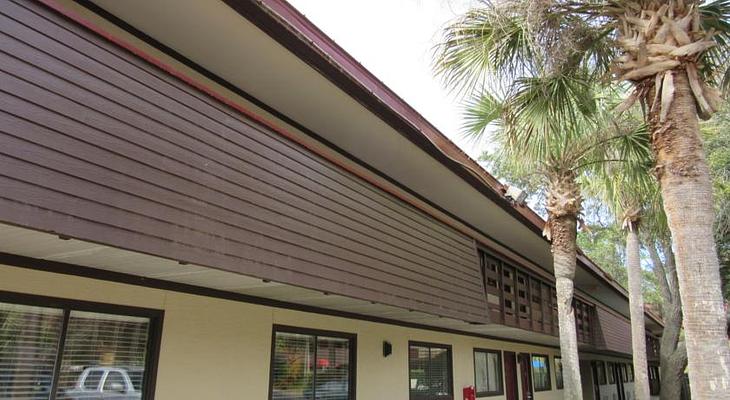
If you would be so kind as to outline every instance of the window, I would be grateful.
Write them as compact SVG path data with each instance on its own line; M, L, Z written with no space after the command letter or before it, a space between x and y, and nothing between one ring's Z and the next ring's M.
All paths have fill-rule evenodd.
M544 391L551 390L550 368L549 367L548 356L544 355L532 355L532 370L534 390L537 391Z
M614 363L610 362L607 362L608 382L610 384L615 384L615 370Z
M80 398L101 398L103 392L117 392L139 399L150 397L149 389L156 359L150 355L157 344L161 311L157 311L68 301L43 297L9 294L5 294L13 302L0 302L0 398L56 399L65 400ZM135 380L129 375L135 373L139 375ZM107 309L115 311L107 314Z
M275 400L347 400L354 399L355 335L333 332L317 331L290 327L274 326L272 350L270 389L270 399Z
M649 366L648 372L649 376L650 394L653 396L659 395L660 391L660 371L658 366Z
M554 357L555 368L556 386L557 389L563 389L564 387L563 376L563 370L562 361L561 357Z
M596 371L599 386L600 385L605 385L606 383L606 376L605 365L603 361L595 361Z
M449 400L453 399L452 372L452 355L450 346L425 343L409 342L409 378L410 400Z
M634 380L634 366L630 364L626 367L626 371L629 375L629 382L633 382Z
M478 397L494 396L503 394L502 383L502 376L501 355L500 351L479 349L474 349L475 386Z
M630 380L628 380L628 375L627 370L628 372L628 368L627 364L621 364L620 366L620 370L622 382L626 383Z

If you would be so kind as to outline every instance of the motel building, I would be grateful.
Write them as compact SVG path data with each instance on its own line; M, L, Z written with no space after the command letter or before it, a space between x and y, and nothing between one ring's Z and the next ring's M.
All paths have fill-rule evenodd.
M283 0L1 0L0 11L0 399L44 399L461 400L464 388L473 386L478 399L537 400L562 399L563 385L550 246L541 234L543 222L531 209L507 200L504 187L313 24ZM575 309L584 399L633 400L628 293L582 254L576 275ZM657 316L645 314L652 392L658 394L658 339L663 328Z

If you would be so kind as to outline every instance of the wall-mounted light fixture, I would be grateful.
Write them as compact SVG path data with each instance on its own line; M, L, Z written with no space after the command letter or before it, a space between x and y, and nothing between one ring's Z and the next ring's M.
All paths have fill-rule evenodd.
M505 195L506 198L511 201L514 205L523 206L527 197L527 192L521 189L514 186L508 186Z
M383 341L383 356L386 357L387 357L392 354L392 345L391 343L387 341Z

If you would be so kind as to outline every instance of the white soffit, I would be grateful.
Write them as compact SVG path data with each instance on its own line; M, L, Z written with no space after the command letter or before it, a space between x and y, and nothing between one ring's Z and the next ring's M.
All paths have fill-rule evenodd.
M439 317L424 313L337 295L328 295L318 291L272 282L265 282L260 279L195 265L182 265L176 261L74 239L62 239L54 234L40 232L0 223L0 252L84 266L92 268L208 288L297 304L374 317L494 336L510 340L520 339L546 345L557 346L558 338L499 325L473 325L459 320ZM5 267L0 264L0 277Z

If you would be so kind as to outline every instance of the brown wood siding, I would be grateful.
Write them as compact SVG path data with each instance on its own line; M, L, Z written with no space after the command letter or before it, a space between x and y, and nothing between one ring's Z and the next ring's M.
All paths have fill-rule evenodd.
M0 220L6 222L308 288L476 322L487 322L487 309L473 240L269 131L135 57L36 4L25 1L0 1Z
M596 321L594 331L595 346L600 349L618 352L628 354L632 354L631 343L631 330L629 321L610 312L602 307L596 307Z

